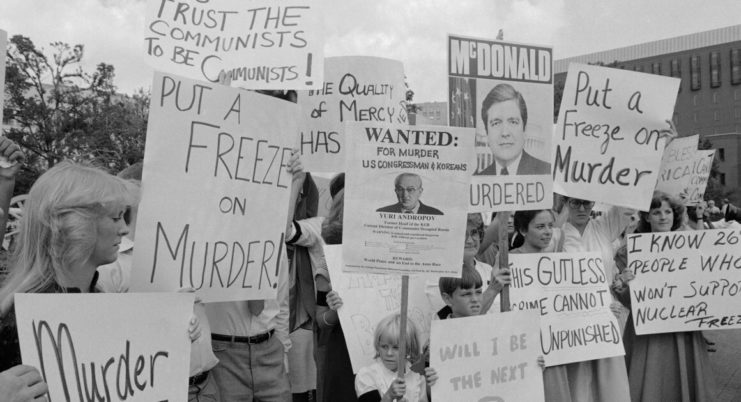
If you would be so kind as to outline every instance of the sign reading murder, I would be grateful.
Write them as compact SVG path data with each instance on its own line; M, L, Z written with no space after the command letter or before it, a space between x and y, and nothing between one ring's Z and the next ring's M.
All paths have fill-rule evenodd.
M287 170L297 130L295 119L299 109L295 104L265 95L157 73L153 86L144 162L142 194L138 217L132 291L172 290L184 287L194 287L204 302L275 298L280 264L285 252L284 233L292 177Z
M741 329L741 308L738 302L741 291L741 232L737 229L717 229L719 230L683 231L630 235L627 243L628 255L628 267L635 275L635 279L629 283L632 311L636 334L640 335L658 333L721 329Z
M512 280L510 295L511 310L536 310L540 315L541 348L547 366L551 366L581 361L624 355L620 328L617 319L610 309L612 298L608 286L603 262L598 253L551 253L547 254L511 254L509 258Z
M675 139L666 147L663 155L656 189L678 198L686 205L696 205L702 202L709 177L715 150L697 150L699 135L694 135Z
M343 305L338 312L354 373L361 368L371 364L376 354L373 335L378 322L389 315L399 313L401 305L401 277L397 275L352 273L342 271L342 245L331 245L324 248L327 263L333 288L343 300ZM409 282L408 317L417 327L420 344L429 338L430 323L433 312L429 310L424 288L425 282L419 277L411 276Z
M590 65L570 64L560 108L552 159L553 163L554 191L572 197L590 200L641 210L647 210L659 173L659 169L666 139L661 133L668 129L667 119L672 117L680 80L674 78Z
M303 123L301 128L299 148L302 154L302 162L308 171L335 172L344 171L345 155L345 121L355 121L378 122L384 124L407 124L406 103L406 88L404 78L403 64L399 61L375 57L354 56L326 58L324 66L324 82L320 90L298 91L298 104L302 107Z
M346 270L367 273L396 273L403 274L426 273L451 276L460 276L463 247L450 247L451 244L463 244L467 203L462 195L469 185L473 147L473 134L471 129L436 126L406 126L371 123L349 122L346 126L347 137L345 207L350 213L344 216L343 252Z
M165 294L15 294L15 306L17 326L23 363L38 368L47 384L51 401L93 400L118 401L128 400L147 401L187 401L187 387L191 342L188 335L188 327L193 311L194 295L185 293Z
M246 2L239 0L148 0L146 27L144 42L148 61L155 69L203 81L214 83L220 82L220 76L224 76L236 86L255 89L291 89L319 87L322 83L323 65L322 2L301 0L253 0Z
M505 211L550 208L552 204L551 153L551 141L553 126L552 48L548 47L454 36L448 36L449 110L450 126L475 127L477 162L468 194L471 212Z
M436 369L439 378L431 390L435 401L478 401L482 402L519 401L545 401L542 369L537 362L540 352L539 343L538 314L533 311L504 312L493 319L489 315L432 321L430 348L430 366Z

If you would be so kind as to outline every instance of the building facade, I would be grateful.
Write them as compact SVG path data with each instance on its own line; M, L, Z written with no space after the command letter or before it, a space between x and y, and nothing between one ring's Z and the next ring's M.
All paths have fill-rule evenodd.
M741 98L741 24L728 27L574 57L554 61L554 85L563 87L569 63L602 64L617 68L681 78L681 82L673 119L681 136L699 134L702 141L707 138L716 150L716 159L719 163L719 183L730 190L738 190L741 185Z

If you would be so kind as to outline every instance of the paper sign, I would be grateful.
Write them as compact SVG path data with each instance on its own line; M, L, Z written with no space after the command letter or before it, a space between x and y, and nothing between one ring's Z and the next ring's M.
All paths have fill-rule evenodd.
M699 231L684 231L630 235L627 243L628 255L628 268L634 272L635 278L630 284L631 305L636 334L641 335L645 334L720 329L741 329L741 307L738 302L741 291L741 248L739 244L741 231L737 228Z
M388 315L400 313L401 291L401 278L397 275L348 273L343 271L341 245L325 246L324 249L333 289L338 292L343 301L343 305L338 312L354 373L361 368L371 364L376 354L373 335L378 322ZM410 277L409 284L408 316L415 324L419 332L419 341L422 346L429 337L429 331L432 314L424 292L424 281L419 277Z
M319 87L323 81L323 65L322 2L299 0L253 0L246 2L239 0L188 0L172 1L148 0L144 45L149 63L154 69L216 84L224 74L235 86L254 89L300 89Z
M649 207L659 171L665 140L661 133L669 128L666 120L671 118L679 86L679 79L618 69L578 64L570 64L554 138L555 144L552 157L553 167L554 191L572 197L601 202L645 211Z
M448 36L448 57L450 121L452 126L475 127L477 162L469 192L470 212L507 211L550 208L552 204L551 145L553 111L552 62L552 48L548 47L455 36Z
M204 302L275 298L281 257L285 253L284 233L292 179L287 168L297 129L295 118L299 110L295 104L265 95L158 73L154 81L145 152L141 203L139 208L132 288L138 291L173 290L183 287L194 287Z
M38 368L48 386L51 401L90 400L187 401L187 387L191 342L187 331L193 311L194 295L185 293L165 294L15 294L16 319L23 363Z
M347 126L347 177L345 191L345 209L352 212L344 216L344 258L347 271L371 273L396 273L403 274L426 273L460 276L464 247L451 247L450 244L464 244L467 201L462 197L469 185L473 147L473 135L470 129L435 126L415 126L383 125L371 123L349 122Z
M539 342L538 315L534 310L503 313L494 317L488 315L432 321L430 352L430 366L436 370L439 378L431 390L433 401L475 401L486 402L515 401L545 401L542 370L536 361L540 353Z
M699 135L694 135L675 139L666 147L663 155L656 189L678 198L686 205L697 205L702 202L709 177L715 150L697 150Z
M324 83L320 90L298 91L298 102L302 109L304 123L301 127L299 148L302 154L302 161L307 170L325 172L340 172L345 170L345 141L346 135L343 122L356 121L376 122L388 124L407 124L405 78L403 64L399 61L375 57L355 56L326 58L324 66Z
M547 254L511 254L509 259L513 277L510 294L511 310L536 310L540 315L541 349L547 366L551 366L569 363L624 355L624 349L618 320L610 309L612 297L606 281L606 276L603 262L598 253L551 253Z

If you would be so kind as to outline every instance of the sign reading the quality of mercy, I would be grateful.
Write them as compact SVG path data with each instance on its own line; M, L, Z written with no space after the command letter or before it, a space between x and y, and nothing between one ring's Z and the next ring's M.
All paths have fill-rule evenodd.
M38 368L48 386L50 401L121 401L125 400L146 401L187 401L191 341L187 332L193 311L194 295L185 293L165 294L15 294L15 306L17 326L23 363Z
M349 121L375 122L385 124L407 124L405 78L403 64L399 61L375 57L359 56L326 58L324 66L324 82L319 90L298 91L298 104L302 107L303 121L301 129L299 146L302 156L302 162L308 171L333 172L344 171L345 155L345 140L346 136L344 122Z
M288 170L292 149L298 130L295 119L299 109L295 104L253 92L157 73L154 80L145 152L141 203L139 208L132 287L136 291L173 290L183 287L194 287L204 302L275 298L279 271L285 252L284 233L292 177Z
M630 235L627 242L628 258L628 268L634 272L635 278L630 284L631 306L636 333L640 335L656 333L741 328L741 306L738 301L741 296L741 232L738 228L696 231L683 231Z
M240 0L148 0L144 45L148 61L155 69L213 83L231 79L233 85L244 88L259 89L295 89L320 87L323 81L323 65L322 2L299 0L251 0L247 2Z
M602 259L598 253L550 253L548 254L511 254L509 258L512 277L510 296L511 310L534 310L540 313L540 346L547 366L624 355L621 333L617 319L610 309L612 300Z
M666 120L672 117L680 80L675 78L634 72L619 69L577 64L570 64L561 102L557 127L554 137L555 145L552 156L554 191L568 196L646 211L648 208L657 180L666 138L662 133L668 133L669 125Z
M463 247L451 247L452 244L464 244L467 201L463 196L469 184L473 149L473 134L471 129L434 126L387 125L369 122L349 122L346 126L347 135L345 209L343 229L343 255L346 271L373 273L397 273L402 274L425 273L460 276Z
M656 190L662 191L679 199L686 205L696 205L702 202L712 166L715 150L697 150L699 135L674 139L666 148L663 155Z
M475 128L477 160L467 198L472 212L506 211L548 208L552 207L551 146L553 111L552 48L538 45L531 45L454 36L448 36L449 118L450 126Z
M434 401L469 401L490 402L513 401L544 401L544 390L542 370L537 361L540 354L538 322L538 314L532 311L505 312L495 317L489 315L432 321L430 345L430 366L436 370L439 378L431 390Z

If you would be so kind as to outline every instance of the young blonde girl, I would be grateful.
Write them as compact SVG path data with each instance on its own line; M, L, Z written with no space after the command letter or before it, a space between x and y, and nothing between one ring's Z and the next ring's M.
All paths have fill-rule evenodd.
M419 360L420 350L416 327L412 321L407 320L405 345L406 353L406 369L404 379L398 378L399 331L401 320L400 314L394 314L384 318L378 323L374 335L374 344L376 351L375 360L371 365L361 368L356 375L355 384L356 391L360 402L390 402L394 400L412 402L428 402L429 387L433 385L437 379L437 374L433 368L425 368L425 377L411 370L410 362Z

